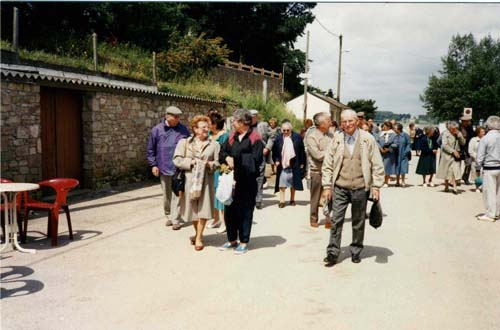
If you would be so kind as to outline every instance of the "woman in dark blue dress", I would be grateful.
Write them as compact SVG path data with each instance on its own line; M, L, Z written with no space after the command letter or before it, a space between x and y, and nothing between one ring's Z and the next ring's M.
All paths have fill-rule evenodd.
M285 191L287 187L291 189L290 205L295 207L295 190L303 190L302 179L305 173L306 155L303 141L300 134L293 132L291 124L288 122L282 123L281 133L277 137L274 142L272 153L273 160L277 168L275 188L275 192L280 192L280 198L279 207L282 208L285 206Z
M436 172L436 157L438 146L435 138L434 137L434 132L435 132L433 127L424 127L424 135L420 139L420 147L421 153L419 159L416 170L416 174L423 175L423 182L422 186L428 186L434 187L434 183L432 181L433 176ZM427 184L426 180L426 175L431 175Z

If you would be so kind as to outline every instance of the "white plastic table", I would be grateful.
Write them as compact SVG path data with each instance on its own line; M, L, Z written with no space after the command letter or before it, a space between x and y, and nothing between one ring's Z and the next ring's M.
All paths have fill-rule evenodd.
M17 228L17 204L16 197L19 192L21 192L39 189L39 185L30 183L0 183L0 192L3 197L5 205L5 216L6 220L5 227L5 242L0 250L1 253L10 243L10 238L12 238L12 247L21 252L32 253L36 253L36 250L32 249L25 249L20 246L17 237L17 233L21 231L21 228ZM8 234L10 230L11 235Z

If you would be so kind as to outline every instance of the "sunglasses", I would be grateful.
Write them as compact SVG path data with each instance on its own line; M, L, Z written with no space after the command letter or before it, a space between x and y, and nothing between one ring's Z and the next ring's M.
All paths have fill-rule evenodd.
M287 130L282 130L282 132L290 132L290 130L286 129Z

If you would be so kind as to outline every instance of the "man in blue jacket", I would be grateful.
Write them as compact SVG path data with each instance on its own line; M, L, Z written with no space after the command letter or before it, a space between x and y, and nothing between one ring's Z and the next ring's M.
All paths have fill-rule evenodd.
M189 131L185 126L180 123L180 116L183 112L175 106L169 106L166 110L166 114L161 123L152 128L147 149L147 158L152 170L153 175L160 178L161 185L163 193L163 199L164 213L167 219L166 226L172 226L173 230L180 230L179 198L172 191L172 179L176 169L173 163L173 157L176 146L180 139L189 136Z

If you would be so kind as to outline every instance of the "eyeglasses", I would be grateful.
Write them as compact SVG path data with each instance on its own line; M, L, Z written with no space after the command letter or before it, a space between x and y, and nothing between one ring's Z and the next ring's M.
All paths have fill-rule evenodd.
M290 130L286 129L287 130L282 130L282 132L290 132Z

